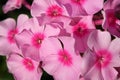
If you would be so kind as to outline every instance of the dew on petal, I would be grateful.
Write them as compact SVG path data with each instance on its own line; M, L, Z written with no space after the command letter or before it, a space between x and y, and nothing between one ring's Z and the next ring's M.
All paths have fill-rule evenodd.
M44 38L44 35L41 33L37 33L33 35L35 36L32 37L32 42L33 46L37 47L35 48L40 48L41 45Z
M97 66L98 68L102 68L108 66L109 65L111 60L112 60L112 56L110 52L106 50L101 50L96 53L97 54L96 59Z
M13 29L8 32L8 37L7 35L8 40L10 43L14 43L15 42L14 37L18 32L18 30L17 29Z
M27 70L32 71L34 70L34 65L31 59L27 58L26 58L24 59L23 60L23 64Z
M72 64L72 58L70 54L66 51L64 50L60 50L58 54L58 59L63 65L67 66L71 66Z
M50 6L47 10L47 15L51 17L56 17L61 16L63 12L62 8L56 5L54 5Z
M73 28L72 32L73 30L73 34L79 37L83 37L84 36L88 33L88 29L86 24L84 23L78 23L77 25L73 26L72 30Z

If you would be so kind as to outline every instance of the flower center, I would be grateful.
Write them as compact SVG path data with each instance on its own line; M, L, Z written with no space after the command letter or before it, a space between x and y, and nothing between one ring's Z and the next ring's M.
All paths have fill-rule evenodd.
M44 38L44 35L40 33L36 33L32 38L32 42L33 46L37 47L35 48L40 48L41 45Z
M50 6L47 10L47 15L52 17L56 17L61 16L63 11L62 8L56 5L52 5L54 6Z
M27 70L28 69L30 71L34 70L34 65L31 59L27 58L23 59L23 64Z
M63 64L66 66L71 66L72 64L72 58L70 54L68 52L64 50L60 50L58 54L58 60Z
M96 61L97 65L98 68L105 67L108 65L109 65L110 61L111 61L112 57L111 53L106 50L101 50L96 53L97 55Z
M78 23L77 25L73 26L73 32L76 36L81 37L87 34L85 33L88 33L88 30L86 24L82 23Z
M16 29L12 29L14 30L10 30L8 33L8 37L7 37L9 42L12 43L14 43L15 42L14 37L18 32L18 30Z

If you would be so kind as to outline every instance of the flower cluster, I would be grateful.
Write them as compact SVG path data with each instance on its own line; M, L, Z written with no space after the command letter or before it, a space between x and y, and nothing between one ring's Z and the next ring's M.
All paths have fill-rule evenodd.
M4 14L15 9L19 9L22 5L22 4L26 6L30 11L31 16L33 16L29 18L26 14L20 14L16 21L12 18L8 18L0 22L0 55L6 56L7 65L9 72L13 74L15 80L40 80L44 69L49 75L53 76L54 80L118 80L120 77L120 72L116 68L120 69L120 0L106 0L108 1L100 0L33 0L32 5L29 5L26 0L9 0L3 7Z

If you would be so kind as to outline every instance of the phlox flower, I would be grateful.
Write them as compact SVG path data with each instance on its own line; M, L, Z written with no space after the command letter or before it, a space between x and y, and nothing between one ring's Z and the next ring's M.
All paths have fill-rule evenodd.
M76 79L74 80L79 80L79 77L81 73L81 69L80 65L82 64L82 57L81 59L80 55L76 55L73 46L74 48L74 39L70 37L59 37L59 39L55 38L51 38L47 39L43 46L41 46L41 51L40 49L41 55L41 59L43 63L42 66L45 71L54 77L55 80L64 80L66 79L71 80Z
M75 17L82 15L89 15L94 14L101 10L103 7L103 1L105 0L93 0L95 1L91 0L57 0L58 2L62 4L66 7L68 12L70 16Z
M41 17L45 16L44 17L44 23L57 22L63 22L65 20L69 20L70 19L66 10L64 6L63 5L59 5L55 0L44 0L38 1L40 0L34 0L31 7L31 15L33 16L40 17L41 20Z
M9 72L13 74L15 80L40 80L42 73L42 71L39 65L39 62L36 61L28 57L23 56L18 53L25 54L21 52L23 51L21 51L14 53L13 51L9 56L7 60L7 64Z
M88 42L89 50L87 51L86 52L84 56L83 57L84 62L85 66L83 64L85 72L83 76L85 80L116 80L118 72L113 68L116 67L120 67L120 61L119 63L120 57L119 58L120 48L120 39L118 38L117 38L112 41L111 42L111 37L109 33L107 31L101 32L103 31L93 31L90 36L88 40Z
M95 26L92 20L92 17L94 16L84 16L79 18L81 19L79 21L78 20L76 24L76 22L72 22L72 25L66 26L67 25L64 26L67 32L71 34L71 37L75 38L75 50L77 53L82 52L80 53L84 53L88 47L87 45L87 41L90 33L94 30L95 30Z
M12 50L17 51L18 49L18 47L15 40L15 35L19 33L19 32L23 30L22 26L21 26L28 18L28 16L26 15L22 14L18 17L17 22L17 24L14 19L10 18L4 20L0 22L0 42L1 40L0 45L0 55L8 55Z
M59 17L63 15L66 15L67 13L64 7L64 6L59 5L55 0L44 0L38 1L40 0L34 0L31 7L31 12L32 16L41 16L41 14L44 14L52 18L55 17Z
M24 30L20 33L16 35L16 40L18 44L18 46L24 49L24 54L22 55L27 56L28 56L35 60L39 61L39 50L43 44L44 40L48 38L53 36L57 36L58 35L60 31L58 27L59 26L53 26L50 24L48 24L40 26L38 21L37 18L32 18L30 19L23 24ZM28 49L28 52L25 50Z

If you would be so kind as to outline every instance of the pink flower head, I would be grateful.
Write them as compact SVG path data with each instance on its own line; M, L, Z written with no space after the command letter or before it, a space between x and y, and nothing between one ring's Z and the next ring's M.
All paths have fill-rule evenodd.
M8 0L7 2L3 7L3 12L6 13L15 9L19 9L21 6L24 0Z
M101 79L108 80L115 80L117 77L118 72L114 69L114 67L118 67L120 66L119 59L120 61L119 54L120 50L120 46L118 46L120 43L120 39L118 38L117 38L112 41L111 42L111 37L109 33L105 31L104 32L98 31L93 31L89 37L88 40L88 45L90 50L89 50L85 53L84 58L83 56L85 63L84 61L85 67L84 65L85 72L84 76L85 80L89 79L92 80L99 80L97 79L103 80Z
M74 39L70 37L60 37L59 40L55 38L50 38L45 41L43 46L41 46L41 59L43 62L43 66L42 64L43 69L55 78L55 80L62 80L66 79L71 80L76 79L74 80L79 80L79 77L81 73L80 68L81 70L80 65L82 64L82 60L80 56L81 55L76 55L74 51ZM68 41L69 39L69 43Z
M50 24L48 24L40 26L38 20L36 18L32 18L30 19L24 23L23 27L25 28L24 31L23 31L17 35L16 36L16 40L19 46L25 49L29 49L27 53L26 51L24 52L25 54L23 55L31 57L32 59L39 60L39 50L43 44L44 40L48 38L53 36L57 36L58 35L60 30L59 29L58 27L53 26Z
M103 1L105 0L98 0L94 1L90 0L56 0L65 6L67 10L70 15L70 16L75 17L82 15L95 14L96 13L103 8Z
M7 19L0 22L0 41L1 39L0 46L0 53L3 55L8 55L13 49L14 47L14 50L18 50L18 48L16 44L15 37L15 35L19 33L21 30L22 32L22 28L23 29L21 25L28 19L28 16L27 16L23 14L22 14L18 17L17 24L16 23L14 19L10 18Z
M63 15L66 15L67 14L65 8L64 7L59 5L55 0L44 0L38 1L40 0L34 0L31 8L31 12L32 16L41 16L41 14L44 14L50 17L59 17Z
M57 23L65 21L65 20L69 22L70 21L70 17L69 19L68 14L64 6L60 5L54 0L44 0L38 1L40 0L34 0L31 7L31 12L32 16L38 17L39 21L42 21L42 24L51 23Z
M92 16L84 16L86 17L81 17L79 22L78 23L71 26L72 25L68 26L65 26L67 32L69 32L75 39L75 49L77 53L86 51L87 47L88 49L87 43L88 37L92 30L93 31L95 28L95 26L92 21Z
M119 14L120 10L120 2L117 0L110 0L106 1L104 8L105 14L104 18L105 17L104 21L105 19L105 21L103 25L103 28L107 30L113 35L118 36L116 37L120 37L120 15L119 17L120 13Z
M12 73L15 79L18 80L40 80L42 73L42 71L39 66L39 62L37 62L32 59L28 57L25 57L17 53L13 53L11 54L10 54L9 58L7 60L7 65L10 73Z

